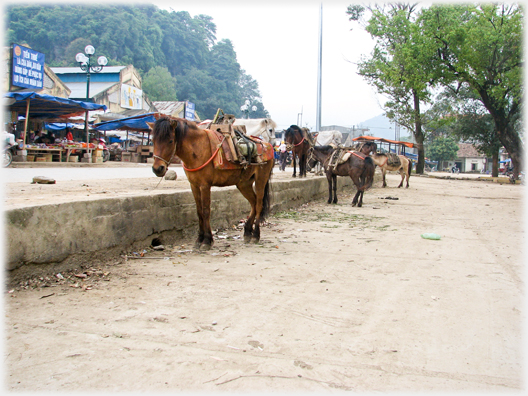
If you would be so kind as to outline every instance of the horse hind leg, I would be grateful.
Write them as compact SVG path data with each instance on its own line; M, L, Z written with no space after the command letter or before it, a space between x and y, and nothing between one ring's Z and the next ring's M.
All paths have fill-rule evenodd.
M401 180L401 181L398 187L399 188L401 188L403 185L405 177L405 173L402 168L401 170L400 168L399 174L400 172Z
M247 199L251 206L251 211L246 222L244 226L244 243L251 243L254 235L254 230L253 228L257 214L257 197L253 189L253 182L251 181L250 183L246 183L237 185L237 187L243 196Z

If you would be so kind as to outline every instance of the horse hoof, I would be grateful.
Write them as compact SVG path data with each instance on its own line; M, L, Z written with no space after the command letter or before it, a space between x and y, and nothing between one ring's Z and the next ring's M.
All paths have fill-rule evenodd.
M252 239L251 235L245 235L244 238L244 243L246 243L246 244L251 242L252 240Z
M212 246L208 244L203 243L203 245L202 243L199 249L201 251L207 251L211 250Z
M252 237L251 239L251 243L254 244L258 244L260 241L260 239L255 237Z

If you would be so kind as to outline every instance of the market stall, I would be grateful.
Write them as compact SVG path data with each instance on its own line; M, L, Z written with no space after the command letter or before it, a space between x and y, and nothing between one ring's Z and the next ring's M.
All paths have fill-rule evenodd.
M141 115L102 122L93 125L93 129L100 131L126 131L126 136L125 141L130 143L129 133L142 133L141 144L135 147L127 146L124 151L120 154L121 160L125 162L138 162L143 163L149 161L153 154L153 146L150 145L150 128L146 122L153 123L162 115L159 113L147 113ZM147 135L146 140L147 138L146 144L144 144L145 134Z
M106 110L107 106L88 102L84 102L33 92L9 92L3 96L9 101L4 110L18 114L22 114L25 118L24 125L24 130L20 133L19 142L19 146L24 155L32 159L42 158L46 161L69 159L70 153L74 150L86 151L90 159L92 151L98 149L95 145L88 143L89 139L88 130L88 115L89 111L98 110ZM86 143L74 143L49 141L49 143L41 143L28 145L27 135L28 133L28 123L30 118L40 121L62 121L67 122L70 117L76 117L84 115L86 136Z

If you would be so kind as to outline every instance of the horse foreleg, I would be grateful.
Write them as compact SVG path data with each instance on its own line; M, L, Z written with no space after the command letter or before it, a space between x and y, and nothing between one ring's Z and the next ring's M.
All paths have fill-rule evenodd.
M296 178L296 157L295 153L292 152L293 171L293 173L292 177Z
M306 154L301 154L299 166L299 171L300 177L306 177L306 175L307 159Z
M336 174L332 174L332 182L333 200L333 204L337 204L338 200L337 195L337 176Z
M211 193L210 186L200 187L200 197L202 217L201 232L199 236L201 240L200 250L210 250L214 242L210 222L210 217Z
M194 247L197 249L199 249L204 239L204 224L202 204L201 192L199 188L191 184L192 192L195 200L198 219L199 225L198 238L196 239Z
M327 171L325 173L327 178L328 186L328 198L327 203L330 204L332 203L332 176L331 172Z
M382 178L383 184L382 182L382 187L386 187L387 186L386 181L386 177L385 179L386 174L386 170L384 167L382 170Z

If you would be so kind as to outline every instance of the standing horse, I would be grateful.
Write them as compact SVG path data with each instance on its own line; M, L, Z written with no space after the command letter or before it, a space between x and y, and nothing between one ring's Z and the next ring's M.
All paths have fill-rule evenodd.
M387 171L398 171L400 174L402 179L398 187L400 189L403 185L405 177L406 179L406 188L410 187L409 186L409 179L411 174L412 168L412 162L403 155L398 155L399 160L400 160L399 164L393 165L388 164L388 155L384 153L373 153L372 158L375 164L381 168L383 179L383 187L387 187L385 176Z
M296 177L296 156L299 160L299 177L306 177L306 171L307 163L309 152L311 145L306 136L304 131L296 125L291 125L285 132L284 139L288 147L288 150L292 150L293 168L294 168L292 177Z
M277 126L273 120L269 118L261 118L259 119L236 119L233 124L234 126L239 125L244 125L246 128L246 135L260 137L265 141L271 143L274 147L276 138L275 135L275 129Z
M172 159L176 154L182 161L185 172L190 183L196 206L199 223L199 233L194 247L204 250L209 250L213 244L213 238L210 221L211 187L236 185L238 189L251 205L251 211L244 227L244 243L250 242L257 243L260 239L260 224L269 213L270 205L270 180L274 163L273 158L258 165L240 166L235 169L216 169L213 160L219 152L220 146L213 152L209 139L207 130L199 129L195 123L181 118L162 117L150 125L153 131L154 156L153 171L158 177L164 176ZM263 143L268 149L269 143Z
M366 143L363 147L361 152L350 152L350 155L346 161L336 166L330 166L330 162L332 155L336 149L330 145L320 146L314 146L311 151L311 162L319 161L323 165L328 182L329 197L327 203L337 203L337 176L349 176L355 184L357 191L352 202L352 206L362 207L363 197L364 191L372 186L374 178L375 166L372 160L368 155L373 148L370 143Z

